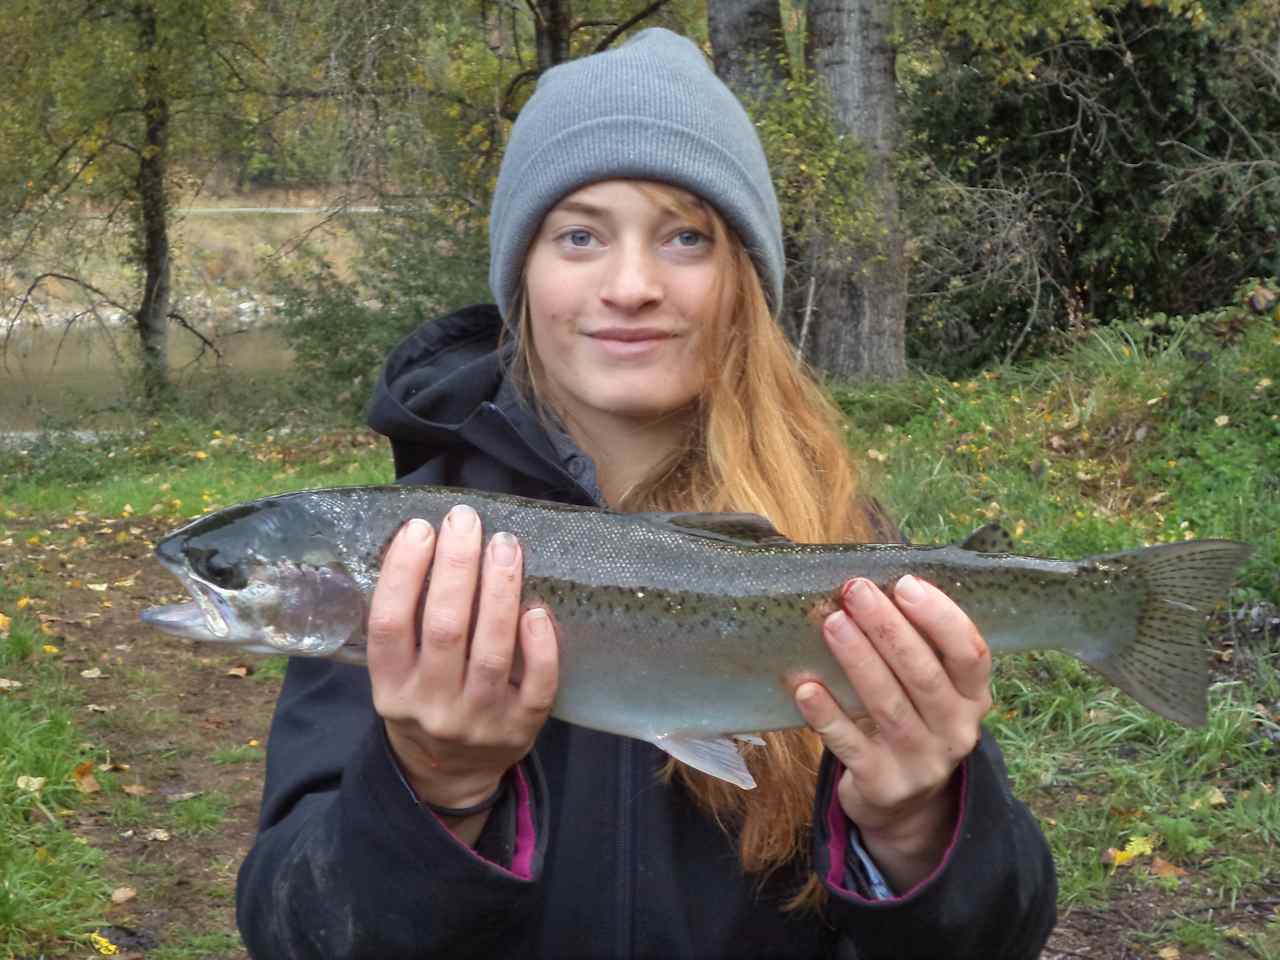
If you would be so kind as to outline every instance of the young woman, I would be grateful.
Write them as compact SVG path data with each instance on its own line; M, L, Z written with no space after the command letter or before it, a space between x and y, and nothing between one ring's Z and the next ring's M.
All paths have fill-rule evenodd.
M556 626L545 610L520 605L522 545L460 506L437 529L412 520L391 543L370 609L368 671L315 660L291 662L271 733L261 831L240 873L237 914L249 950L257 957L683 957L1036 958L1055 919L1053 865L1034 819L1009 793L999 751L979 725L989 706L990 653L968 618L935 586L907 577L889 594L854 578L820 631L870 714L849 718L817 682L800 683L793 696L809 727L770 733L742 753L759 786L747 792L669 759L651 745L548 720L559 674ZM663 30L648 30L621 48L550 70L513 128L491 211L491 283L498 306L469 308L422 327L391 354L370 421L391 439L400 481L453 485L626 510L746 510L763 514L794 540L882 540L892 529L860 494L834 410L797 364L775 321L782 283L781 226L762 151L748 118L693 44Z

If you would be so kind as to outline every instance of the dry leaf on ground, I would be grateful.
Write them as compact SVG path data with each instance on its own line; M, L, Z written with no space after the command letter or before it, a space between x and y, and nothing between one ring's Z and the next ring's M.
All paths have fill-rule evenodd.
M72 777L80 793L89 794L100 792L101 788L93 774L94 764L92 760L87 760L78 765L73 772Z

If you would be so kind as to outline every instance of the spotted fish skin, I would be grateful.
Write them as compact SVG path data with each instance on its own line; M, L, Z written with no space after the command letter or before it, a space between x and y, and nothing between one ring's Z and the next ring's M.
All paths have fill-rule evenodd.
M801 725L791 692L804 679L820 680L850 714L862 712L861 704L821 638L820 621L839 604L840 588L852 577L866 577L887 590L909 573L936 584L966 611L995 653L1056 648L1085 661L1148 708L1184 724L1203 723L1208 679L1204 648L1205 616L1222 598L1251 548L1224 540L1190 541L1071 561L989 552L1005 541L989 535L966 545L799 544L789 541L758 516L747 514L627 514L451 488L384 486L303 491L247 503L198 519L159 542L156 555L186 586L194 602L146 611L143 620L174 634L238 645L250 650L364 662L367 606L385 547L406 520L420 516L438 528L448 510L462 502L476 509L486 535L508 531L523 543L523 603L546 606L554 619L561 649L559 693L553 714L573 723L656 742L683 759L678 744Z

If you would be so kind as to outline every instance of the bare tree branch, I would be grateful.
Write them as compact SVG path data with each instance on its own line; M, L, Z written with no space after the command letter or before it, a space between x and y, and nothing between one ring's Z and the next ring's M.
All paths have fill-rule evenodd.
M647 18L667 4L670 0L657 0L626 21L620 24L603 38L592 50L592 54L603 52L628 30L633 26Z

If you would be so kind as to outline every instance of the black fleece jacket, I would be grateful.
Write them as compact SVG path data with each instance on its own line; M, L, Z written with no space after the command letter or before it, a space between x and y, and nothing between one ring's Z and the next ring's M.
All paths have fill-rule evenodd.
M290 663L271 729L260 832L239 874L236 911L244 942L257 960L462 957L599 958L964 958L1037 958L1056 918L1053 862L1035 820L1010 793L1000 752L988 735L959 768L961 816L944 860L930 878L891 900L869 900L847 858L850 826L833 794L840 766L826 756L816 796L812 862L831 895L821 915L782 911L781 906L803 881L804 867L778 870L764 881L741 873L732 841L696 808L683 789L657 780L666 756L649 744L549 720L529 756L516 768L474 851L460 844L433 814L418 806L394 764L372 705L367 671L326 661L295 659ZM537 421L504 390L495 344L500 321L493 307L473 307L420 328L391 355L371 407L370 424L390 437L400 481L455 485L577 503L592 501Z

